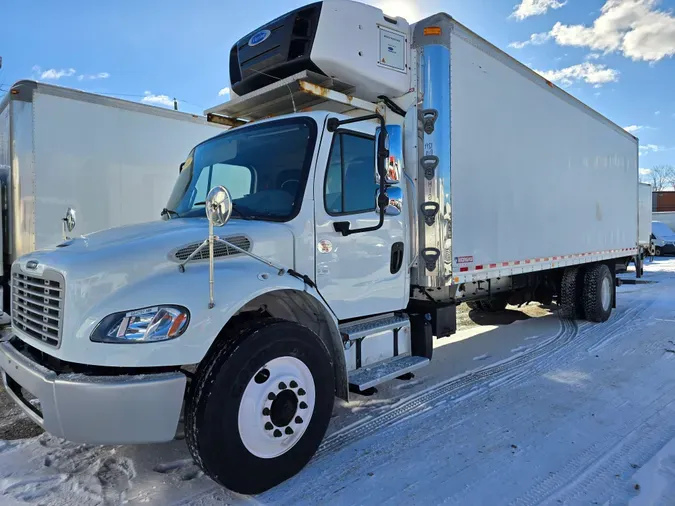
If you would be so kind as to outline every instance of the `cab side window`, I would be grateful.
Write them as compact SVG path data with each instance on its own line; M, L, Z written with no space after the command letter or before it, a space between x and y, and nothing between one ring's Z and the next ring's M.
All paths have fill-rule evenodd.
M375 140L370 137L344 132L339 132L334 136L324 188L325 207L327 212L332 215L353 214L374 211L377 186L375 182Z

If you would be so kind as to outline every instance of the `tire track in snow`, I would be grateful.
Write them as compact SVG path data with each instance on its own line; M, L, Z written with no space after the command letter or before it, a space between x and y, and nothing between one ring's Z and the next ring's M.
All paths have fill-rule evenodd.
M429 412L429 404L450 401L458 403L468 398L487 393L494 387L504 387L522 383L534 375L559 363L562 358L584 349L588 341L595 337L601 337L600 341L613 340L613 335L619 331L623 334L629 328L636 326L629 323L636 321L636 314L648 308L652 303L635 304L603 324L595 324L560 319L561 326L556 335L524 352L503 361L465 374L438 384L399 401L386 412L378 416L370 417L332 434L323 441L314 459L318 460L328 454L339 450L386 427L396 424L402 419L407 419Z
M653 401L644 415L623 424L619 430L614 430L566 463L560 471L548 477L521 496L509 503L509 506L531 506L541 504L559 504L586 493L590 487L598 485L597 478L602 477L602 482L613 480L612 484L606 484L601 490L611 490L617 486L615 473L610 472L610 468L617 465L620 460L624 462L644 462L675 435L675 427L665 432L663 427L668 425L675 414L675 393L667 392Z
M486 393L490 386L476 389L481 383L490 382L499 386L513 380L513 374L521 368L538 360L559 346L563 346L574 338L577 333L577 323L566 320L560 320L561 324L557 335L527 351L503 361L465 374L438 384L423 391L403 399L397 403L388 411L380 415L356 423L329 436L321 445L315 459L337 450L393 424L404 418L408 418L428 411L428 404L449 400L459 402L473 390L478 390L477 394ZM529 374L516 374L520 382Z

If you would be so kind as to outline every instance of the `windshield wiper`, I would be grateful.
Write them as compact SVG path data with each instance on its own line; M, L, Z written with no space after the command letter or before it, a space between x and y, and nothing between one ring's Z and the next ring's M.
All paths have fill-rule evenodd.
M166 208L165 208L161 211L160 215L161 217L168 216L170 220L172 216L180 217L179 213L173 210Z
M241 218L245 220L255 220L255 217L250 216L246 214L240 209L238 208L237 204L233 203L232 204L232 210ZM201 202L197 202L192 205L194 206L202 206L206 204L206 203L207 202L203 201Z

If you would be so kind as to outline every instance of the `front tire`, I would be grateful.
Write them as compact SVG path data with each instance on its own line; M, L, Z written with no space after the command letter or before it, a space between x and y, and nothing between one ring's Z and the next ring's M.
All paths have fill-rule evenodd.
M607 321L611 315L613 298L614 293L613 288L614 279L608 266L604 264L599 264L588 268L585 274L583 299L586 318L589 321L598 323Z
M325 434L332 413L334 398L334 376L329 352L319 337L307 328L290 321L268 318L245 323L235 329L209 353L200 366L192 383L186 406L186 439L192 456L205 473L215 481L233 491L244 494L256 494L268 490L298 473L314 455Z

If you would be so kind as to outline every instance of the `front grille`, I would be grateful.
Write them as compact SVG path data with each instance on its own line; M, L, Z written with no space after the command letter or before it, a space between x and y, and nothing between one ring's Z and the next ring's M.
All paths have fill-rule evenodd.
M41 276L25 274L16 266L12 273L12 322L15 328L36 339L55 347L60 346L63 319L64 283L63 277L58 273L46 270Z
M173 255L176 260L181 261L185 261L203 242L199 242L184 246L176 250ZM214 258L227 256L240 255L242 253L231 247L217 241L214 245ZM251 245L250 240L244 236L230 236L223 239L245 251L250 251ZM206 245L193 257L191 261L204 260L208 260L209 256L209 250L208 245Z

